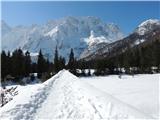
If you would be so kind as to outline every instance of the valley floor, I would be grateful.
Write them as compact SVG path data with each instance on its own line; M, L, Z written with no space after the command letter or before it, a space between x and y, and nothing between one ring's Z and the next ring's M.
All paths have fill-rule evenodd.
M130 105L147 114L155 117L156 118L160 117L159 112L160 114L159 107L160 107L159 102L159 90L160 74L141 74L132 76L126 75L122 75L120 79L119 76L115 75L112 75L104 77L91 77L81 78L81 80L86 81L90 84L99 89L105 92Z
M130 119L128 118L136 119L151 119L158 118L158 94L159 74L151 75L137 75L133 77L124 75L121 79L117 76L93 77L82 78L78 78L67 71L63 70L56 75L51 78L45 82L41 84L22 86L18 86L19 94L13 98L13 100L6 104L4 107L0 108L0 119L12 119L16 120L23 119L34 119L32 120L39 119Z

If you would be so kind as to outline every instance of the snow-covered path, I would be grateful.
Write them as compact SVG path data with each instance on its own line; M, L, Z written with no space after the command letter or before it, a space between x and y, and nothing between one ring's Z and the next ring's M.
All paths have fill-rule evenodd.
M147 118L148 116L143 114L139 111L134 108L123 103L109 95L105 94L107 93L102 92L90 85L81 81L76 77L69 73L69 72L65 71L60 78L60 79L55 81L52 89L50 94L37 113L36 118L39 119L39 118L46 119L52 118L61 119L96 119L117 118L124 118L122 119L129 118ZM48 111L52 111L53 112L48 112Z
M22 119L118 119L137 118L144 119L151 118L151 117L139 111L135 108L122 102L119 100L104 92L103 92L96 88L82 81L78 78L67 71L63 70L53 77L41 85L37 86L37 89L35 86L34 89L35 93L30 93L28 94L24 92L23 94L24 96L19 95L20 99L16 98L9 103L1 109L1 113L0 117L3 119L4 118L17 119L15 120ZM23 100L19 103L15 104L15 106L10 108L8 107L17 100L21 101L19 99ZM24 100L22 99L27 99L26 102L21 102ZM33 88L30 88L30 90L33 90ZM28 97L29 98L25 97L27 95ZM5 109L8 108L7 110Z

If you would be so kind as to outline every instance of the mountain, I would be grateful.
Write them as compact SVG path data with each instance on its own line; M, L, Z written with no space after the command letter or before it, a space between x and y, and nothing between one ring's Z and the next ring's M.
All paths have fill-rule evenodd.
M140 35L144 35L153 30L159 27L160 25L160 21L156 19L150 19L148 20L147 20L143 22L136 28L135 32L139 34Z
M160 20L152 19L150 19L143 22L135 29L133 33L132 33L126 37L122 39L109 44L104 44L104 46L98 49L93 53L91 54L87 54L89 55L84 57L86 58L81 58L87 60L97 59L101 59L105 57L112 57L124 52L127 50L136 46L141 46L152 43L154 41L157 39L160 39Z
M85 56L88 54L93 53L97 48L98 47L96 46L101 47L101 45L108 44L123 38L123 34L118 26L112 23L106 23L102 22L99 18L93 17L66 17L64 18L50 21L45 24L41 25L23 26L10 27L9 31L7 25L3 25L2 28L2 49L7 50L13 51L17 48L21 48L25 51L28 50L34 55L39 52L40 48L42 51L44 55L51 60L53 59L54 52L57 45L57 47L60 55L66 57L64 58L68 58L68 54L70 53L70 49L73 48L75 53L75 55L77 58Z
M11 28L5 23L6 22L2 20L1 22L1 26L0 26L2 33L2 35L4 35L9 32L10 32Z

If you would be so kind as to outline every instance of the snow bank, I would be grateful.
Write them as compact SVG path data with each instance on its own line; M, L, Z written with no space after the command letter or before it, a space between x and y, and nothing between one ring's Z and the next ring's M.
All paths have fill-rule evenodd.
M14 99L0 110L0 117L3 119L7 118L8 119L16 119L14 120L21 119L58 119L120 119L137 118L146 119L151 117L145 114L144 114L135 108L131 106L124 103L108 94L82 81L78 78L67 71L63 70L56 75L51 78L42 84L26 86Z

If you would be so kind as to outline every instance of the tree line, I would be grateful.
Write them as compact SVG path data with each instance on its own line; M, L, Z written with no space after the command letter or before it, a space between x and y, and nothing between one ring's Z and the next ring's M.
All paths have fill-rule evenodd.
M29 50L24 53L21 49L17 49L11 53L9 52L2 51L1 54L1 75L2 81L3 81L7 80L5 79L7 75L11 75L15 79L13 80L17 81L21 80L24 77L28 77L32 73L37 73L38 75L37 77L42 80L45 80L49 78L58 72L63 69L67 69L74 74L78 76L83 76L90 75L90 69L94 69L95 71L95 75L119 74L123 73L132 74L160 72L160 43L159 39L156 40L146 45L137 46L133 48L128 48L126 51L111 57L107 57L99 60L99 59L92 60L88 61L82 60L78 60L75 58L73 49L72 48L68 57L68 62L66 62L65 58L59 55L57 47L56 47L54 56L54 60L50 62L49 60L44 57L42 50L39 51L38 58L37 62L32 62ZM84 70L89 69L88 73L86 74ZM81 69L81 73L77 72L77 69Z
M69 56L69 60L67 64L66 65L66 61L64 57L60 56L59 55L57 47L56 46L54 58L53 62L51 62L47 59L45 57L42 52L42 50L39 51L37 62L32 62L29 50L24 53L23 52L20 48L18 49L17 49L11 53L8 50L7 54L4 50L2 50L1 55L1 70L2 68L1 74L1 78L2 82L5 81L6 81L7 76L14 78L14 81L17 82L21 80L22 78L27 77L33 77L32 75L33 73L37 73L37 77L42 80L46 80L47 79L58 72L63 69L68 69L72 71L70 72L74 72L76 68L75 66L76 60L74 56L74 53L72 48Z
M133 48L129 48L124 52L123 52L120 54L115 55L111 57L107 57L99 60L95 60L87 61L83 63L83 66L87 66L87 67L95 69L95 75L99 75L118 74L124 73L128 74L132 74L155 73L159 73L160 71L160 40L158 39L155 40L148 44L148 43L142 45L136 46Z

